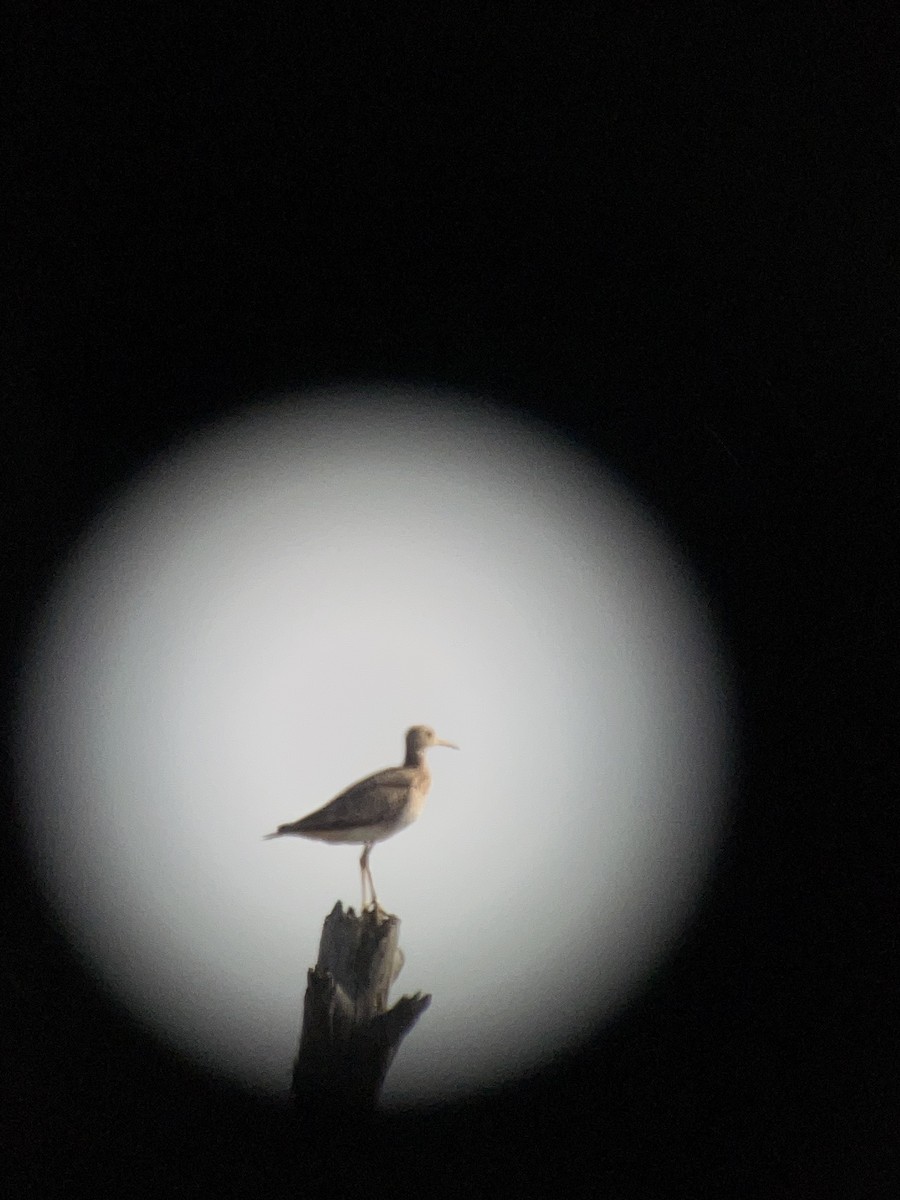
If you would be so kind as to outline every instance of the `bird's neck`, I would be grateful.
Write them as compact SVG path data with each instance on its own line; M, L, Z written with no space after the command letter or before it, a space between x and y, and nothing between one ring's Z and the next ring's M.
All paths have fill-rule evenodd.
M426 754L424 749L407 749L404 767L413 767L428 770Z

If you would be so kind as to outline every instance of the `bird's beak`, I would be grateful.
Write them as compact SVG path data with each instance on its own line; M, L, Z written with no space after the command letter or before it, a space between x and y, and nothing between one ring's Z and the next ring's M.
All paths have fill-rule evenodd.
M442 739L437 739L435 744L441 746L458 750L460 748L455 744L450 742Z

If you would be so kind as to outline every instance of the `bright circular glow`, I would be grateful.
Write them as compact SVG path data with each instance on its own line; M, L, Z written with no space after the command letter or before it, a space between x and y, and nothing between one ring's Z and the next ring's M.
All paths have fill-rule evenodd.
M285 1093L296 1045L307 968L315 961L322 922L336 900L359 906L358 848L262 836L319 806L358 777L401 760L405 728L427 722L462 751L431 750L434 789L418 823L373 850L371 863L381 903L401 917L405 967L393 993L431 991L433 1004L406 1040L387 1078L386 1102L438 1101L515 1077L594 1032L652 971L687 922L718 845L731 735L727 678L701 595L684 561L651 519L596 461L552 434L474 398L397 389L362 389L274 399L170 452L100 516L75 549L42 615L24 685L20 744L29 847L49 898L97 972L126 1005L193 1060L250 1088Z

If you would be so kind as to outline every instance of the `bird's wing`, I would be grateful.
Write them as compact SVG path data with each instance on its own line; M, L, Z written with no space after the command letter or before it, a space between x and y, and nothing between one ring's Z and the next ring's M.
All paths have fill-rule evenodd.
M335 831L388 821L396 817L408 798L411 782L406 769L400 767L386 770L365 778L344 791L324 806L288 826L279 827L285 832Z

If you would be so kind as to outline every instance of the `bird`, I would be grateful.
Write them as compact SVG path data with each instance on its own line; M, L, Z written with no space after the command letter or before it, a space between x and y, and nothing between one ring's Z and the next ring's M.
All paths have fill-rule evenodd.
M435 746L459 749L454 743L439 738L429 725L416 725L407 730L405 737L406 754L402 766L388 768L368 776L347 788L323 806L294 822L280 825L275 832L265 835L264 841L289 835L335 843L362 844L364 848L360 860L362 891L362 911L366 910L366 882L371 892L371 905L377 911L379 907L368 859L373 845L392 836L408 826L420 816L431 786L432 778L425 751Z

